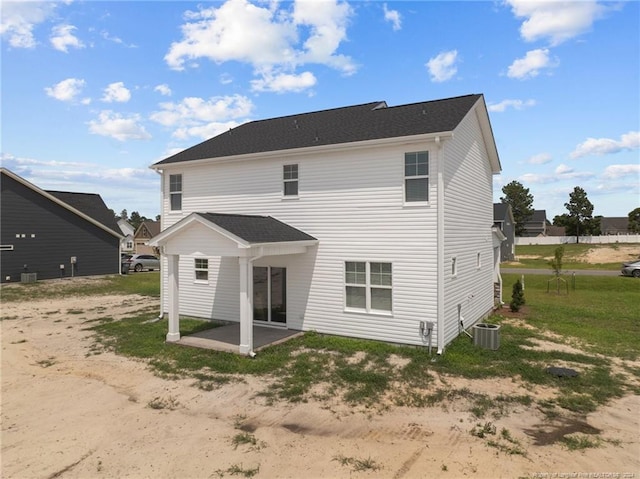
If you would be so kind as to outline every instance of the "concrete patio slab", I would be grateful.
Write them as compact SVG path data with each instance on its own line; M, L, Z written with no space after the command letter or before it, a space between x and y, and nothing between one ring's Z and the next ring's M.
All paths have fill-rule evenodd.
M239 323L235 323L203 331L186 336L181 337L175 344L219 351L238 353L240 341L240 327ZM254 325L253 333L254 347L254 351L256 352L268 346L275 345L303 334L303 332L296 330L260 326Z

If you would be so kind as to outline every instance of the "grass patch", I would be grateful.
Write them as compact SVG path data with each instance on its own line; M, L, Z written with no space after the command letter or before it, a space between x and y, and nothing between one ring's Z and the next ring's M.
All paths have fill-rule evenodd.
M0 288L0 298L2 302L38 300L50 298L60 298L72 296L87 296L121 294L137 294L145 296L160 297L160 272L151 272L140 275L121 275L98 277L85 277L69 278L62 280L46 280L33 283L13 283L9 285L3 284Z
M254 435L248 432L239 432L232 438L231 442L235 449L242 445L248 445L250 450L259 450L262 448L266 447L266 445L263 441L259 441Z
M368 471L376 471L382 467L373 460L370 457L366 459L362 459L351 457L346 457L342 455L338 455L331 460L339 462L342 466L346 466L351 468L353 472Z
M258 474L260 468L259 465L254 468L244 468L242 464L235 464L224 470L216 470L216 474L221 478L227 474L235 476L240 476L249 478L253 477Z
M582 450L590 448L596 448L601 446L602 442L597 436L593 438L585 435L578 434L576 435L568 435L563 437L560 441L567 449L571 451Z

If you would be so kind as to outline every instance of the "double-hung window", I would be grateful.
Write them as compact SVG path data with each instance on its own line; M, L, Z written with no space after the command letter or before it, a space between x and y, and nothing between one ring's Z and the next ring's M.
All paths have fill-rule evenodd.
M346 308L353 309L369 312L392 312L392 267L391 263L374 262L345 262L345 286Z
M170 174L169 177L170 208L171 211L178 211L182 210L182 174Z
M195 280L204 282L208 281L208 259L199 258L195 258L194 262Z
M284 196L289 197L298 197L298 164L292 164L290 165L283 165Z
M427 202L429 199L429 160L427 151L418 152L405 153L404 167L405 195L405 203L416 202Z

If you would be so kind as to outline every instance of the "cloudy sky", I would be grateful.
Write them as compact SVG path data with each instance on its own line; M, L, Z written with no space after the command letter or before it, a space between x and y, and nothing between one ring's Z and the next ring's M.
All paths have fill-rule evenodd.
M625 216L640 204L640 2L552 1L373 1L311 0L287 2L251 0L205 1L1 1L2 112L0 157L2 165L44 189L99 193L114 212L126 209L154 218L159 212L159 176L148 168L152 163L247 121L383 100L391 106L474 93L485 94L503 170L494 183L495 201L499 201L502 186L516 179L532 192L536 209L546 209L549 217L566 212L564 205L575 185L585 189L599 216Z

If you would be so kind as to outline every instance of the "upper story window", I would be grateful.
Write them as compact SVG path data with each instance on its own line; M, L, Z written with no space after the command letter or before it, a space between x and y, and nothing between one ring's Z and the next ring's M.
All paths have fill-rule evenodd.
M182 174L173 174L169 176L170 207L170 211L178 211L182 210Z
M419 152L405 153L405 160L404 162L405 170L404 174L405 178L405 202L427 202L429 198L429 166L428 151Z
M291 165L284 165L283 168L284 194L284 196L298 196L298 164L293 164Z

